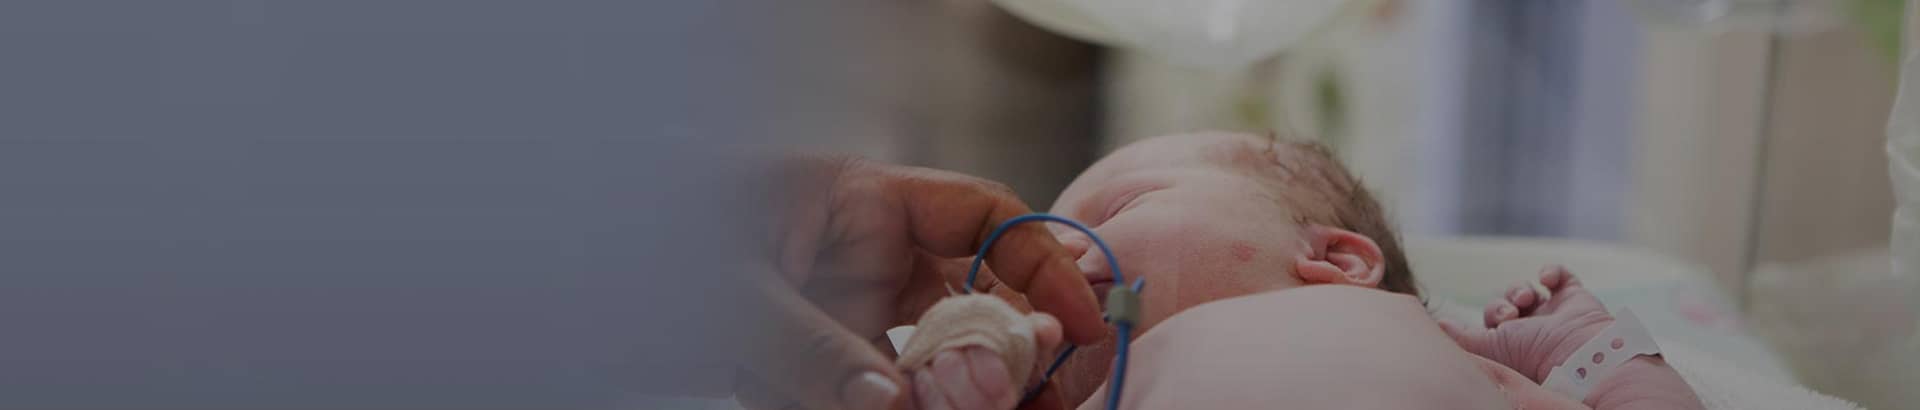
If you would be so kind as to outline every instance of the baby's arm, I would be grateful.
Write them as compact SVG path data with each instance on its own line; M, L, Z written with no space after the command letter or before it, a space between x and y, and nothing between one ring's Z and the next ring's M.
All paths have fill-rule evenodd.
M1600 382L1589 395L1585 402L1597 410L1652 409L1698 409L1705 408L1685 380L1661 358L1649 356L1639 356L1625 363L1606 379Z
M1651 363L1637 360L1624 364L1611 376L1592 391L1586 403L1577 402L1562 394L1543 387L1505 365L1480 357L1476 357L1488 378L1498 386L1509 402L1519 409L1548 410L1681 409L1700 408L1690 392L1671 391L1670 386L1686 386L1672 370L1644 366ZM1660 359L1643 357L1655 361Z
M1504 297L1488 305L1485 312L1486 328L1464 329L1444 323L1442 327L1470 352L1511 368L1535 383L1542 382L1554 366L1564 363L1575 351L1614 322L1613 316L1565 269L1557 266L1544 269L1538 282L1550 291L1550 296L1544 298L1533 291L1532 283L1522 283L1510 288ZM1583 403L1597 410L1635 409L1699 409L1703 406L1688 384L1658 356L1637 356L1622 364L1589 392Z

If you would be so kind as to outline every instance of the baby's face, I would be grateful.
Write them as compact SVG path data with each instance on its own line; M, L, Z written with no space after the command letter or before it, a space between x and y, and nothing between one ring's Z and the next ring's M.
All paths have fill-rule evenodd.
M1084 222L1111 246L1128 282L1144 277L1142 333L1148 331L1167 317L1198 304L1231 297L1300 286L1302 282L1289 272L1295 257L1309 250L1291 213L1278 198L1276 157L1284 161L1290 153L1271 151L1276 148L1265 138L1240 134L1212 133L1161 137L1133 143L1104 158L1081 174L1060 196L1051 212ZM1064 398L1081 400L1104 380L1113 353L1111 340L1080 350L1060 378ZM1089 249L1077 259L1098 296L1103 297L1111 286L1111 272L1102 253L1083 235L1066 227L1050 226L1069 250Z
M1295 256L1307 250L1291 213L1276 196L1274 148L1266 138L1238 134L1216 133L1159 137L1131 144L1104 158L1080 175L1060 196L1051 212L1084 222L1111 246L1128 282L1145 277L1143 329L1179 311L1209 301L1301 285L1288 271ZM1077 260L1102 298L1110 286L1112 272L1104 256L1082 233L1062 227L1052 226L1059 239L1072 250L1088 250Z

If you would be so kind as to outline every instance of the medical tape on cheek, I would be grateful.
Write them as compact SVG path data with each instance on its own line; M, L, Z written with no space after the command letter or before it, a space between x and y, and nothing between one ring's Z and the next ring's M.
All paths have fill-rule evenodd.
M1660 350L1647 330L1631 311L1623 308L1610 325L1585 343L1560 365L1553 368L1542 384L1545 388L1568 396L1577 401L1584 401L1593 387L1616 371L1620 365L1640 355L1659 356Z

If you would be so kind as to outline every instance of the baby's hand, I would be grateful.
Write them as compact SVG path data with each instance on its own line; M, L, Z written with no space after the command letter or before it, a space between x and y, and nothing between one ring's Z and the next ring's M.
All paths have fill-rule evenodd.
M993 350L977 345L965 345L938 351L925 365L909 371L913 394L913 402L918 410L1009 410L1017 405L1029 386L1017 386L1010 378L1006 362ZM1062 328L1057 320L1043 313L1033 313L1026 316L1032 326L1038 358L1027 380L1039 380L1038 375L1051 360L1051 353L1056 352L1062 342Z
M1487 305L1484 314L1485 328L1463 328L1442 322L1442 326L1465 350L1514 369L1537 383L1542 382L1553 367L1560 364L1582 345L1607 327L1615 319L1597 299L1580 284L1579 280L1559 265L1544 267L1537 282L1549 291L1546 297L1535 292L1532 281L1515 284L1506 291L1503 296Z
M905 371L914 392L914 403L921 410L1009 410L1019 403L1030 379L1037 379L1046 361L1062 342L1060 322L1042 312L1022 314L991 295L960 295L946 299L927 311L899 359L900 370ZM1038 399L1034 402L1059 402Z
M1538 283L1549 291L1545 298L1535 292L1532 281L1511 286L1503 297L1489 304L1484 313L1485 328L1464 329L1442 321L1442 328L1469 352L1516 370L1535 383L1542 383L1552 368L1566 361L1568 357L1612 323L1614 318L1595 297L1561 266L1550 266L1542 270ZM1640 356L1623 363L1605 380L1598 381L1583 402L1599 410L1652 408L1665 409L1698 409L1704 407L1685 381L1661 359L1653 356Z

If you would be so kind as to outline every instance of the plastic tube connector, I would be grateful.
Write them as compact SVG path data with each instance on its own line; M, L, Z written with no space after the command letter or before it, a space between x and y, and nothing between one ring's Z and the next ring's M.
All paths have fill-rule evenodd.
M1137 323L1141 316L1141 304L1139 295L1130 289L1122 286L1116 286L1109 290L1106 296L1106 314L1110 323Z

